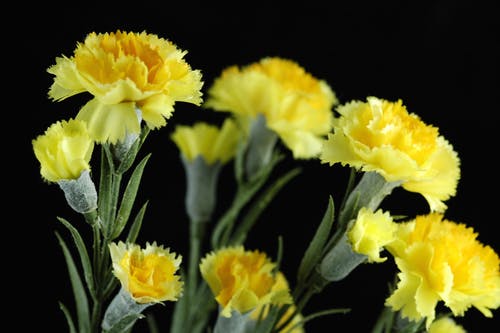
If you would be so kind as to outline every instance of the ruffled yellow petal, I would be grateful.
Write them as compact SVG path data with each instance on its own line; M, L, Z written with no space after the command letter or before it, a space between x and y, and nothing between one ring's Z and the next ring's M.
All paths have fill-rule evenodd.
M358 213L356 220L353 225L349 230L347 234L348 238L352 245L353 250L364 255L368 256L369 262L384 262L387 258L380 257L380 252L383 250L384 246L390 243L394 240L397 227L388 212L383 212L380 210L373 212L363 206Z
M202 156L208 164L213 164L217 162L224 164L235 156L237 147L241 136L239 129L235 122L231 119L227 118L220 128L214 125L202 122L198 122L192 126L188 126L178 125L173 133L171 137L187 160L192 161L198 156Z
M432 213L420 216L410 222L398 223L398 230L396 234L396 240L385 247L394 255L398 268L402 271L398 275L400 279L397 290L388 299L386 303L396 309L403 309L403 314L414 320L426 318L428 327L435 316L435 307L437 302L441 301L452 311L455 316L463 316L466 310L471 307L477 308L486 316L491 316L491 310L500 307L500 260L497 254L489 247L483 245L476 240L477 235L472 229L460 224L445 220L441 214Z
M334 120L333 131L324 142L320 158L323 163L348 165L362 171L374 171L382 175L388 182L401 181L402 187L409 191L420 193L427 201L432 211L443 212L446 208L444 201L455 195L458 181L460 177L460 160L450 144L439 134L437 128L424 124L416 114L408 113L401 101L391 102L373 97L368 97L366 102L353 101L337 108L340 116Z
M147 243L144 249L135 244L126 244L122 242L110 243L109 248L113 264L113 273L119 280L123 288L128 291L133 299L139 303L156 303L166 301L177 301L182 292L183 284L180 278L176 273L179 269L182 257L161 246L157 246L155 242L151 244Z
M60 180L71 180L78 179L83 171L90 170L90 161L94 146L94 142L90 136L85 122L72 119L68 121L60 121L53 124L41 135L32 141L33 150L36 157L40 163L40 172L43 179L49 182L56 182Z
M321 147L321 138L331 130L333 115L331 107L338 102L333 91L325 81L316 79L296 63L290 60L273 57L268 57L247 66L240 68L233 66L226 68L216 80L208 92L209 96L204 105L217 111L233 112L240 119L243 124L248 124L249 120L260 114L264 115L268 127L278 134L288 148L292 151L295 158L310 158L318 155Z
M138 134L140 131L140 125L138 115L133 103L123 103L110 105L102 104L96 99L92 99L81 108L76 118L87 123L88 129L91 136L96 142L106 142L115 143L124 138L128 134Z
M164 126L172 113L175 102L179 101L200 105L202 101L202 90L201 71L191 69L184 59L186 52L180 50L172 43L153 34L118 31L111 33L97 34L93 32L87 35L83 43L78 43L73 56L56 58L56 64L48 68L48 72L54 75L54 81L49 91L49 97L55 100L60 100L82 92L88 92L93 95L99 108L86 108L87 113L94 111L101 113L114 109L115 105L130 105L131 109L141 109L147 125L152 129ZM131 130L135 133L135 129L130 128L130 122L126 119L118 119L114 127L103 125L96 140L114 142L121 140ZM116 118L120 116L129 117L128 113L115 113L109 117L100 114L97 118ZM122 124L125 128L115 129ZM94 118L87 114L84 118ZM113 133L105 133L109 129Z
M221 315L227 317L231 316L232 311L237 311L241 313L245 313L260 306L268 304L286 304L291 302L291 297L288 290L285 291L272 289L277 279L272 272L275 264L270 261L265 254L258 251L247 251L241 246L223 248L210 253L201 260L200 267L201 275L208 284L218 303L222 308Z

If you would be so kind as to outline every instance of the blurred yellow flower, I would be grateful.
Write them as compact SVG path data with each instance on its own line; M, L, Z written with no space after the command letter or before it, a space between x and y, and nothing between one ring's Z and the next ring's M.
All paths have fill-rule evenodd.
M113 270L114 275L118 278L123 288L128 291L133 299L138 303L156 303L166 301L177 301L182 293L183 283L180 278L176 273L180 266L182 257L173 253L169 250L157 245L156 242L151 243L146 243L146 247L142 249L136 244L126 244L121 241L117 243L110 243L109 247L112 260Z
M386 300L386 304L396 310L401 310L403 316L416 321L427 317L427 328L435 317L435 307L439 301L443 301L445 306L451 309L455 316L463 316L465 311L472 306L478 309L487 317L492 317L491 309L497 309L500 304L500 259L491 247L483 245L476 239L477 235L470 227L443 219L442 213L431 213L427 215L417 216L414 220L403 223L399 223L395 241L386 247L393 256L400 271L398 274L399 280L397 288L391 296Z
M243 246L233 246L219 249L210 253L203 258L200 264L200 270L202 276L209 286L216 300L221 307L221 315L225 317L230 317L233 309L243 314L256 308L268 304L292 304L292 299L288 289L273 289L276 283L277 277L272 273L276 266L265 254L256 250L253 251L245 250Z
M448 317L442 317L432 322L428 330L428 333L466 333L466 331L462 326L457 324L452 318Z
M204 106L219 111L232 112L242 123L247 132L250 122L260 114L264 115L267 127L276 133L288 148L292 151L295 158L310 158L318 155L321 147L321 138L331 131L333 115L331 108L337 101L336 95L326 82L315 78L296 63L290 60L274 57L266 57L257 62L241 68L231 66L225 69L210 88Z
M277 327L280 327L283 323L290 318L290 316L294 315L291 321L278 331L281 333L304 333L305 331L302 324L300 323L303 317L300 313L293 315L296 310L295 305L291 304L285 313L280 319L277 324ZM277 272L275 284L272 288L273 291L286 291L290 290L288 282L285 276L282 272ZM250 317L254 320L258 320L260 317L265 319L269 312L269 305L262 305L257 308L250 313Z
M213 164L219 161L223 165L235 156L238 143L241 136L238 127L232 119L227 118L220 128L214 125L202 122L198 122L192 126L177 125L171 137L181 152L188 161L192 161L198 156L202 156L207 164Z
M171 115L176 101L188 102L197 105L201 105L201 71L193 70L184 59L186 52L178 49L174 44L153 34L127 32L119 31L101 34L93 32L87 35L83 43L78 43L72 57L56 57L56 64L49 67L47 71L55 76L48 96L54 100L61 100L86 91L95 97L80 110L77 118L87 122L92 137L98 142L106 142L115 143L124 139L127 134L140 133L140 120L144 120L149 128L154 129L164 126Z
M426 199L432 211L444 212L446 208L444 201L455 195L458 181L460 177L460 161L457 154L447 140L440 136L437 128L426 124L415 114L409 113L401 101L391 102L374 97L368 97L367 102L353 101L336 108L341 116L334 120L334 129L325 142L320 157L323 163L348 165L364 171L375 171L382 175L388 182L401 181L403 188L409 191L419 193Z
M368 262L382 262L386 260L386 257L380 257L380 252L385 248L383 247L394 240L395 234L397 227L389 213L378 210L374 212L363 206L359 211L356 220L347 233L348 238L354 251L368 256Z
M73 180L78 179L83 171L90 170L90 161L95 143L90 137L85 123L81 121L71 119L67 121L63 120L53 124L47 129L43 135L39 135L36 139L32 140L32 144L35 156L41 164L40 172L43 179L49 182L57 182L61 180Z

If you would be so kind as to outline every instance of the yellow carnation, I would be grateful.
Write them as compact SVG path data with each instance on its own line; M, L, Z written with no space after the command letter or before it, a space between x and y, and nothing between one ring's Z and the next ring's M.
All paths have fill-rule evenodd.
M295 158L310 158L318 155L321 147L321 138L331 131L333 117L332 106L337 103L337 99L333 91L325 81L316 79L296 63L290 60L273 57L268 57L242 68L232 66L225 69L208 91L208 96L204 105L217 111L233 112L248 130L249 123L260 113L265 117L267 126L278 135L287 147L292 151Z
M192 70L183 58L187 52L180 50L172 43L153 34L125 32L119 30L113 33L96 34L95 32L88 34L83 43L78 43L72 57L63 56L56 58L56 64L48 68L48 72L54 75L54 81L49 91L49 97L57 101L87 91L95 97L80 110L77 118L87 122L92 136L96 141L115 143L124 139L127 134L140 133L140 119L144 120L149 128L154 129L165 125L167 120L172 114L175 102L180 101L201 105L201 71Z
M366 102L354 101L338 107L339 117L334 120L333 131L324 143L320 158L323 163L348 165L364 171L374 171L380 174L389 182L401 181L403 188L409 191L420 193L427 201L432 211L443 212L446 208L444 201L455 195L458 181L460 177L459 158L453 148L438 132L437 128L425 124L417 115L408 113L401 101L391 102L374 97L368 97Z
M368 256L368 262L384 262L387 258L380 257L380 253L383 249L383 247L393 241L397 226L388 212L383 212L380 210L373 212L363 206L358 213L356 220L348 232L347 235L354 251Z
M213 164L219 161L223 164L227 162L235 156L238 143L241 135L238 128L232 119L227 118L219 129L217 126L201 122L196 123L192 126L177 125L171 137L181 152L188 161L192 161L198 156L202 156L208 164Z
M110 243L109 247L112 260L113 270L114 275L118 278L123 288L128 291L133 299L138 303L156 303L166 301L176 301L182 292L183 284L179 277L176 273L179 268L182 258L182 256L171 253L169 249L165 249L154 242L152 244L146 243L146 247L142 249L137 244L126 244L121 241L117 243Z
M72 119L68 121L60 121L53 124L41 135L32 141L34 153L41 166L40 171L42 178L49 182L57 182L61 180L73 180L78 179L83 171L90 170L90 161L94 146L94 142L90 137L85 122Z
M200 262L200 269L202 276L209 286L217 302L222 308L221 315L225 317L230 317L233 309L243 314L256 308L268 304L291 304L292 300L288 289L283 289L277 290L274 288L277 278L273 273L275 265L264 253L257 251L246 251L243 246L234 246L220 249L210 253Z
M483 245L476 240L477 234L469 227L446 220L438 213L431 213L427 215L418 216L412 221L398 224L395 241L386 247L393 255L400 271L397 288L391 296L386 300L386 304L396 310L401 310L403 316L416 321L427 317L427 328L435 317L435 308L438 302L442 300L455 316L463 316L465 311L470 307L475 307L487 317L492 317L491 309L496 309L500 304L500 259L491 247Z

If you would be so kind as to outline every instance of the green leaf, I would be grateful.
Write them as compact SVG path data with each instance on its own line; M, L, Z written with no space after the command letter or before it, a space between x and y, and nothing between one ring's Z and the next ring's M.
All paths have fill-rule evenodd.
M134 243L137 238L142 225L143 217L144 217L148 202L146 202L141 208L137 215L136 216L130 228L126 241L129 242Z
M99 214L101 218L101 225L103 229L103 234L108 235L109 233L109 229L111 209L112 191L111 192L113 181L113 165L109 164L109 160L106 155L104 144L101 148L100 180L99 181L98 206Z
M64 254L69 274L75 300L76 306L79 330L80 333L90 333L91 326L90 323L89 308L87 296L85 290L73 259L69 250L66 244L60 235L56 232L57 237Z
M249 209L244 218L234 233L231 242L233 244L242 244L245 240L248 233L264 210L274 198L277 194L290 180L301 172L301 168L295 168L279 178L271 185L257 198Z
M309 275L321 258L321 254L330 234L334 219L334 203L332 198L330 195L328 205L321 222L313 238L305 252L298 269L297 281L300 285L305 282Z
M77 333L75 326L70 313L66 306L63 303L59 302L59 306L66 318L69 330L69 333Z
M136 197L137 193L141 180L142 175L146 164L152 153L146 155L143 159L136 167L130 178L126 188L124 192L122 200L115 222L113 226L113 232L110 239L114 239L120 235L124 228L127 222Z
M76 247L79 253L80 258L83 270L85 280L89 291L93 299L95 300L97 299L95 290L94 283L93 271L90 259L84 242L82 238L77 229L72 226L68 221L60 217L56 217L70 232L73 238Z

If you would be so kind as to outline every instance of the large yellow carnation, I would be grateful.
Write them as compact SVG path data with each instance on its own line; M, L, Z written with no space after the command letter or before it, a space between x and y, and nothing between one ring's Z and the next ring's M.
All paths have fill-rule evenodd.
M248 128L248 124L260 114L264 116L268 127L277 134L288 148L292 151L295 158L310 158L318 155L321 147L321 138L331 130L333 115L331 108L338 101L333 91L325 81L315 78L296 63L290 60L274 57L266 57L257 62L241 68L235 66L227 67L208 90L208 96L204 106L220 111L231 112Z
M243 246L234 246L220 249L210 253L201 261L200 268L202 276L209 286L216 300L221 307L221 315L225 317L230 317L233 310L243 314L262 306L269 304L290 304L292 301L290 293L287 288L279 289L274 288L277 279L273 271L275 265L263 252L245 250Z
M54 81L49 91L49 97L55 100L60 100L84 92L90 93L94 98L81 109L77 117L87 122L92 136L96 141L114 143L124 139L127 134L139 133L141 118L151 130L164 126L167 120L172 114L175 102L180 101L201 105L201 71L191 69L190 65L183 59L186 52L179 49L171 42L153 34L118 31L110 33L98 34L94 32L88 34L83 43L78 43L72 57L63 56L56 58L56 64L48 68L48 72L54 75Z
M435 308L438 302L442 301L452 311L455 316L463 316L465 311L471 307L475 307L487 317L492 317L491 309L497 309L500 305L500 259L491 247L483 245L476 239L477 235L470 227L443 219L442 213L431 213L427 215L418 216L412 221L398 224L398 230L396 234L396 240L386 247L393 255L400 271L397 288L391 296L386 300L386 304L396 310L401 310L402 315L416 321L427 318L427 328L435 317Z
M323 163L348 165L363 171L374 171L380 174L389 182L401 181L403 188L409 191L419 193L426 199L432 211L444 212L446 208L445 201L456 194L456 189L460 174L460 161L452 146L440 135L437 128L426 124L415 114L409 113L401 101L391 102L374 97L368 97L367 102L353 101L337 108L340 116L334 120L333 131L328 137L323 146L320 158Z

